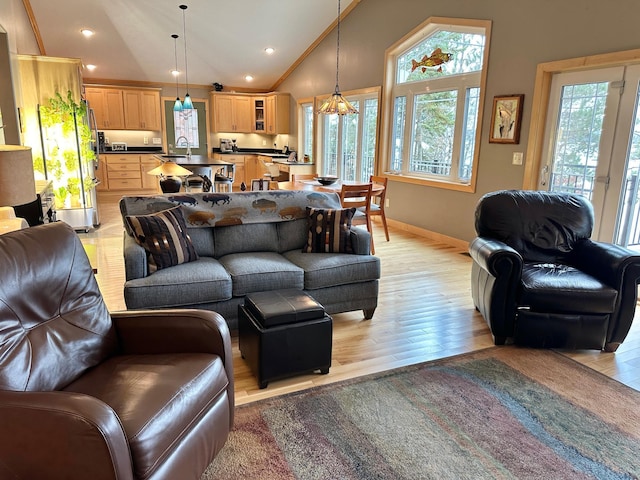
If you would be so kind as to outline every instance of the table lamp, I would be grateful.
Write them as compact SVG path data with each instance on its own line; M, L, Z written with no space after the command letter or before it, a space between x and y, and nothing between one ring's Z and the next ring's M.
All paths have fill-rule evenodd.
M180 191L182 184L181 176L186 176L191 174L191 171L179 165L172 161L166 161L157 167L147 172L147 174L158 176L160 177L160 188L163 193L176 193Z
M37 199L36 192L31 148L22 146L12 145L0 145L0 206L19 206L33 202Z

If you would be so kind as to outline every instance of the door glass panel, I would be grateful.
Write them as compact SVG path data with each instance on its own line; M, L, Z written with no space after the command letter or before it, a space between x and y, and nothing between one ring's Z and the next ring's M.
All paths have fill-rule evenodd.
M323 159L323 175L338 175L337 163L338 153L338 137L339 115L324 115L324 124Z
M620 245L634 247L640 246L640 177L640 114L639 110L640 104L640 86L636 91L636 99L634 111L634 118L631 128L627 162L626 174L623 187L622 202L620 206L620 220L615 242Z
M607 100L608 88L608 82L598 82L575 85L567 85L562 88L557 128L552 159L552 169L549 191L578 194L592 200L596 168L598 164L600 139Z

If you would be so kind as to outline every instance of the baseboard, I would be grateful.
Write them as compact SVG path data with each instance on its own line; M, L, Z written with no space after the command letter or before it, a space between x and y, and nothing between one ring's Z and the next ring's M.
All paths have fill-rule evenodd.
M444 235L440 233L431 231L395 220L387 218L388 225L400 230L420 236L435 241L453 246L464 250L468 250L469 242L452 237Z

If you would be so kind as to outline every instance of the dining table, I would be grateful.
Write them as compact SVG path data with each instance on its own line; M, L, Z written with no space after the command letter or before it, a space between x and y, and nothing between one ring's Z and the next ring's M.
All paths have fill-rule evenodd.
M330 185L323 185L316 180L310 179L306 179L304 180L278 182L278 188L281 190L294 190L313 191L329 193L340 193L343 184L350 185L356 185L368 182L363 182L343 180L339 180ZM385 188L382 184L372 183L372 195L377 196L381 195Z

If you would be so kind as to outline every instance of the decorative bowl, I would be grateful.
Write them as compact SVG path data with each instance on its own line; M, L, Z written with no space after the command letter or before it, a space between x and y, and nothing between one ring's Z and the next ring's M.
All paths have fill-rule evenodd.
M326 186L334 184L338 179L338 177L334 176L318 176L317 179L319 183Z

